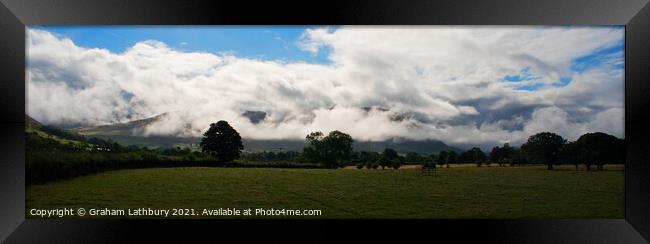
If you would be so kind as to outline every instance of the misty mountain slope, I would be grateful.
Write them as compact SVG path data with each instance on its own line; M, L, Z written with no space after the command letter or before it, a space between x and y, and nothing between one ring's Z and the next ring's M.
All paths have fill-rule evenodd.
M110 139L124 145L133 145L149 147L157 147L166 148L173 147L178 145L199 144L201 138L195 137L182 137L153 135L145 136L141 133L145 127L163 118L168 115L166 113L149 118L123 123L90 127L79 128L72 130L82 135L90 137L95 137L103 139ZM426 154L437 153L443 150L461 151L460 149L447 145L439 140L421 140L421 141L400 138L381 141L355 141L353 145L355 151L372 151L381 152L386 148L392 148L400 153L415 152L422 154ZM244 151L272 151L276 150L287 151L301 151L306 144L305 140L297 139L267 140L263 140L247 138L243 138Z
M40 129L43 125L38 121L29 116L30 115L25 114L25 121L26 129L31 129L36 130Z
M91 145L86 142L83 136L73 131L49 125L45 125L26 114L25 116L26 120L25 121L26 125L25 130L28 133L33 133L40 137L52 139L60 143L65 144L71 144L85 146Z
M167 112L159 115L148 118L128 122L90 127L85 127L73 129L75 132L88 137L96 137L102 139L110 139L124 145L134 145L143 147L166 148L170 148L182 144L199 144L200 138L153 135L145 136L143 133L146 127L168 116Z
M162 119L168 115L167 112L159 115L145 119L130 121L131 122L113 124L90 127L84 127L72 129L74 131L80 134L90 136L131 136L140 132L144 131L145 127L149 125Z

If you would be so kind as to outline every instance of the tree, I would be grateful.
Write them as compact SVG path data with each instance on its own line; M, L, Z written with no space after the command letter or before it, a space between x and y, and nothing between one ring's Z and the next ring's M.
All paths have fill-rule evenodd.
M443 165L447 163L448 152L443 150L443 151L440 152L436 161L437 161L438 164L442 166Z
M200 145L204 153L207 153L215 157L218 162L228 162L240 157L243 146L241 138L237 131L233 128L225 121L222 120L215 123L210 124L210 128L204 133Z
M497 163L501 162L500 161L502 156L501 155L501 148L498 146L494 147L493 148L489 155L489 161ZM500 166L502 165L500 164L499 164Z
M394 149L390 148L385 148L385 150L383 152L383 156L384 156L390 159L397 159L399 156L397 152Z
M596 164L598 170L603 170L603 165L606 163L622 162L624 158L624 144L622 140L610 135L601 132L589 133L583 135L575 142L578 152L579 158L584 161L590 171L591 165Z
M397 160L393 160L391 163L391 167L394 169L399 169L404 162L405 162L405 158L400 156Z
M514 148L512 151L510 158L510 164L511 166L518 165L526 164L528 163L528 159L526 157L525 152L522 151L521 148Z
M565 164L574 165L576 171L580 170L579 169L579 165L581 162L585 162L584 155L585 155L582 149L577 146L579 145L575 142L568 142L561 147L559 155L559 160L558 160L560 164Z
M384 167L389 167L391 164L391 160L387 157L385 155L381 155L378 161L378 165L381 166L382 170L386 168Z
M487 156L486 155L481 149L477 147L474 147L468 151L467 152L467 156L470 160L470 162L476 163L478 167L481 167L482 163L486 161L487 160Z
M351 136L339 131L332 131L326 136L321 132L313 132L306 136L306 139L308 144L303 150L303 154L306 159L311 162L323 165L329 168L336 168L343 165L345 161L350 159L353 153L352 148L353 140Z
M377 152L361 151L355 154L357 155L356 162L359 164L365 165L368 163L372 163L377 162L378 159L380 155Z
M521 148L526 154L530 161L539 162L546 164L548 170L553 170L553 166L558 162L560 154L560 150L566 142L562 137L556 134L548 132L542 132L529 137L527 142L522 145Z
M459 155L457 160L458 162L467 163L476 163L477 167L481 167L483 163L487 160L487 157L480 148L476 147L475 147L463 152Z
M353 150L352 143L353 145L353 140L351 136L345 133L336 130L329 133L323 140L328 152L334 160L334 167L343 166L346 160L348 160L352 157Z
M433 162L435 165L436 160L437 162L438 156L438 155L431 153L433 154L428 155L428 157L423 161L428 162Z
M449 168L450 164L454 164L457 163L458 153L454 151L450 151L448 154L446 164L447 162L447 168Z
M408 162L419 162L420 160L420 156L415 152L408 152L405 157L405 161Z
M492 162L497 163L502 168L503 164L507 162L511 156L513 149L508 143L506 143L501 147L497 146L493 148L489 155L489 160Z
M468 150L460 153L457 159L457 162L460 163L473 163L471 154Z
M400 164L401 166L401 161L400 161L398 153L393 149L389 148L386 148L381 156L379 161L379 165L384 169L386 167L395 167L395 165L398 169Z
M501 165L509 161L511 158L515 149L508 144L510 143L504 143L500 150L501 153L500 157L501 156L498 163L500 167Z

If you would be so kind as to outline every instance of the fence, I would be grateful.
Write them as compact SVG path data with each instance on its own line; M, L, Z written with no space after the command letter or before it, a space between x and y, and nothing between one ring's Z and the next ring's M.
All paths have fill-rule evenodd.
M435 176L436 174L436 169L435 164L430 165L428 164L423 164L421 168L418 170L417 171L420 176Z

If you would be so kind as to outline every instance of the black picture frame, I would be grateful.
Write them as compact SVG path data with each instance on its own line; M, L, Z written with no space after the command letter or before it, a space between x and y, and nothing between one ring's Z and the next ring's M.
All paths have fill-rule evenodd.
M0 239L9 243L27 243L126 242L154 238L212 236L235 234L245 238L256 237L272 241L274 237L299 236L310 242L334 235L349 234L366 237L373 235L382 239L394 231L401 238L450 238L455 241L468 238L490 242L563 243L647 243L650 238L650 134L649 102L650 88L650 5L647 0L616 1L612 0L500 0L482 1L460 0L431 1L421 0L399 1L376 0L359 1L285 2L268 1L122 0L0 0L0 125ZM25 220L24 132L25 114L25 26L46 24L139 25L196 25L292 25L296 24L337 25L346 24L381 25L625 25L625 136L627 143L625 175L625 219L550 220L290 220L243 221L238 220Z

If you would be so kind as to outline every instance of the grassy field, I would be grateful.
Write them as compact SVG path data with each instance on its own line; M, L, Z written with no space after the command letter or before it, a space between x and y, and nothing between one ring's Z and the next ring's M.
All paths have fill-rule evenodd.
M167 168L118 170L57 182L27 186L27 209L80 208L104 208L123 209L148 207L158 209L193 208L199 215L203 209L234 208L317 209L322 210L322 216L285 216L285 218L624 218L624 174L622 166L606 166L605 171L574 171L573 166L562 166L553 171L545 170L545 166L511 167L493 167L456 167L439 169L437 176L418 176L415 170L298 169L228 168ZM203 218L208 217L197 215L188 218ZM212 218L225 218L222 216L208 216Z

